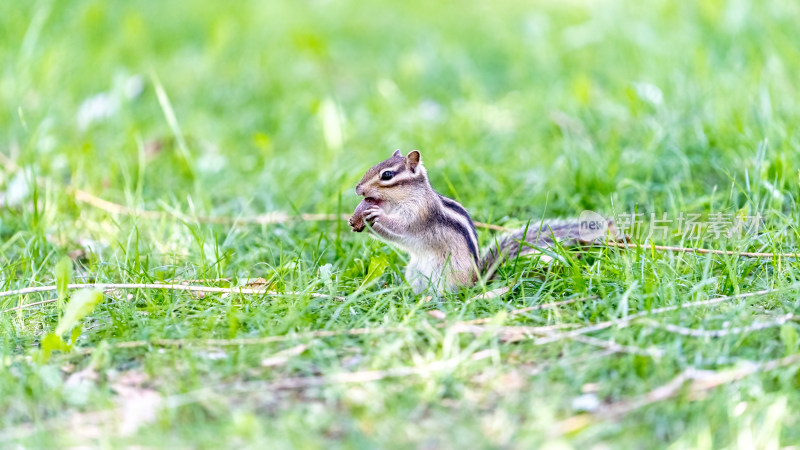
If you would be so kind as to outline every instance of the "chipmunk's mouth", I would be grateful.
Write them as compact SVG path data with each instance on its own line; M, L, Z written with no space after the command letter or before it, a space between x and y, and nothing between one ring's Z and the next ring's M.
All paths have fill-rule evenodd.
M380 205L381 201L375 197L366 197L365 196L364 201L371 204Z

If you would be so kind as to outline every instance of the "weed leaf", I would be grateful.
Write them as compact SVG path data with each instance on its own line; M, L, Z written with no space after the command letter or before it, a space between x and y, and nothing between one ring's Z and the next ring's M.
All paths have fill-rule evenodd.
M69 350L69 347L60 336L54 333L48 333L41 341L41 352L35 352L34 356L39 362L46 363L49 359L53 351L60 351L65 352Z
M385 271L385 270L389 265L387 258L382 255L380 256L374 257L370 260L368 272L362 284L362 287L365 286L382 275Z
M68 285L70 284L72 277L73 266L72 260L68 257L64 257L55 265L55 271L58 299L58 303L57 303L59 311L63 311L67 296L68 290Z
M93 311L94 307L102 301L103 297L101 291L91 289L81 290L72 297L66 307L66 309L56 328L55 335L60 336L78 324L81 319Z

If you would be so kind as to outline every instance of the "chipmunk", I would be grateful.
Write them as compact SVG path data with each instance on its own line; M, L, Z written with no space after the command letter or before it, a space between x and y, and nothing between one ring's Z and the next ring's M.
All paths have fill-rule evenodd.
M431 185L419 151L413 150L404 157L398 149L390 158L370 168L355 188L355 193L365 198L359 204L348 222L354 231L361 233L368 223L376 235L408 253L410 258L405 275L415 294L430 290L440 293L474 285L479 280L492 278L500 264L509 258L538 252L543 248L553 247L556 241L564 245L587 244L597 241L598 233L582 238L581 225L577 220L562 220L531 223L528 229L517 230L500 238L481 256L475 226L469 214L461 204L436 192ZM616 239L617 235L613 220L604 220L610 238Z

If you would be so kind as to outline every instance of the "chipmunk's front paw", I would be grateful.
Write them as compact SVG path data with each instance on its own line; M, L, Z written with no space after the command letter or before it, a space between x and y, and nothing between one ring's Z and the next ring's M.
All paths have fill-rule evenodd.
M384 211L377 205L373 205L364 211L363 217L366 222L372 225L379 223L381 219L385 217Z

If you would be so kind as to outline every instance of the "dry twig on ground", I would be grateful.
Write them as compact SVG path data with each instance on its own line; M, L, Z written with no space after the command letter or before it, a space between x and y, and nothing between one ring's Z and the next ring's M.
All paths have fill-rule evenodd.
M580 414L566 419L558 423L555 429L558 434L570 433L584 428L589 425L595 420L617 420L634 411L649 405L675 397L685 391L691 401L701 397L703 393L719 386L737 381L754 374L767 372L792 365L800 364L800 353L782 358L761 363L752 363L720 371L700 370L688 368L667 383L644 394L601 406L590 414ZM689 385L683 389L688 381Z
M87 283L85 284L68 284L67 289L81 289L94 288L103 290L112 289L139 289L162 290L171 290L195 292L239 294L244 295L264 295L269 296L292 295L307 295L318 298L329 298L344 301L344 297L334 296L326 294L307 292L296 292L292 291L280 292L240 287L224 288L220 287L198 286L179 284L141 283ZM39 286L0 292L0 298L10 296L19 296L34 293L56 291L57 285ZM25 305L21 305L1 311L6 312L24 309L31 306L54 302L58 299L51 299Z
M657 308L648 311L644 311L619 319L601 322L578 329L562 333L555 334L534 340L536 345L541 345L573 338L576 336L609 328L613 326L626 326L638 319L650 316L681 309L688 308L713 305L736 299L742 299L784 291L798 288L797 284L784 288L766 289L752 292L720 297L694 302L686 302L679 305L674 305Z
M216 217L183 215L182 218L194 220L201 223L230 225L237 224L256 224L265 225L286 223L293 220L312 221L347 221L350 217L346 214L333 214L303 213L295 216L279 211L251 217L234 218L230 217ZM133 209L123 205L105 200L80 189L74 189L74 195L76 200L90 205L113 214L137 216L147 219L158 219L168 217L172 217L176 215L163 212ZM500 231L506 231L504 227L479 222L475 222L475 226Z

